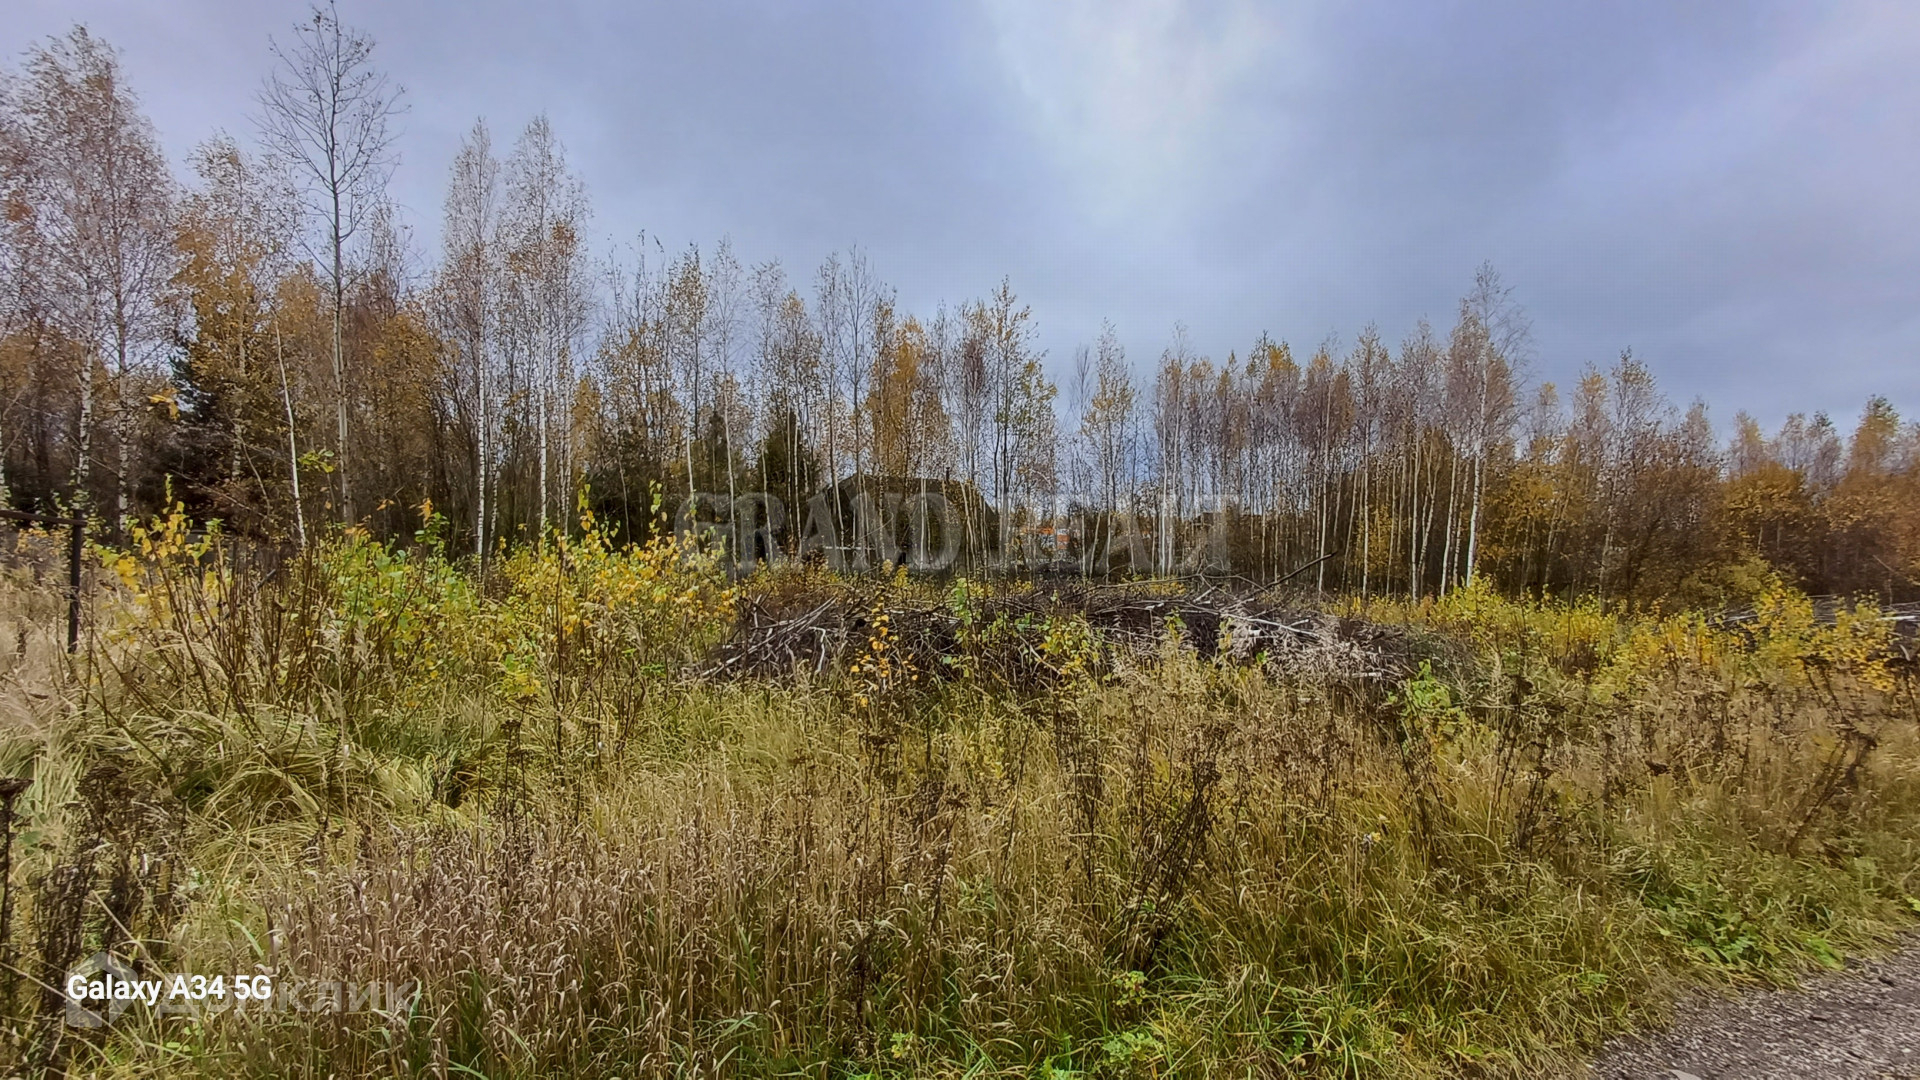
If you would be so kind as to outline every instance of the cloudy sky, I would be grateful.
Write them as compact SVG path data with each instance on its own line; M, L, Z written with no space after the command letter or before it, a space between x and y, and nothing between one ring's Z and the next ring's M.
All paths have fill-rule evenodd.
M409 103L393 187L424 253L435 248L442 185L461 134L483 116L502 146L537 112L548 113L588 187L605 251L645 230L672 249L729 235L746 261L780 257L800 279L828 252L858 244L913 310L983 295L1004 275L1033 307L1055 372L1111 318L1138 366L1148 367L1183 321L1197 349L1221 359L1268 331L1303 350L1374 323L1396 340L1424 316L1445 327L1479 263L1492 260L1534 321L1533 379L1563 381L1632 347L1677 400L1705 396L1721 426L1741 407L1773 423L1792 410L1824 409L1849 420L1876 391L1920 415L1920 8L1908 0L1807 2L1610 0L1594 3L1173 0L917 0L912 4L731 0L515 4L341 0L342 19L370 30ZM10 67L33 41L80 21L121 48L129 75L175 159L216 129L250 137L253 93L269 66L268 35L285 35L305 4L269 0L12 0L0 39Z

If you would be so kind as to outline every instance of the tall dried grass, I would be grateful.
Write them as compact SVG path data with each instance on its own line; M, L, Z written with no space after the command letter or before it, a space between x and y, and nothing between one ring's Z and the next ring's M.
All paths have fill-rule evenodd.
M9 752L51 790L95 792L92 812L41 800L25 809L48 832L22 850L39 977L86 947L111 945L157 970L257 971L316 984L414 984L416 997L224 1016L200 1024L128 1016L107 1032L62 1031L27 992L9 1002L16 1060L67 1071L285 1076L836 1075L1539 1075L1563 1069L1603 1034L1649 1017L1681 979L1778 979L1881 940L1916 914L1920 773L1912 664L1869 613L1836 628L1781 610L1757 628L1465 598L1449 608L1368 612L1413 626L1406 678L1337 656L1198 654L1171 625L1156 656L1111 651L1070 617L995 628L966 647L1025 650L1018 668L1053 672L1024 686L955 671L913 680L877 629L851 670L778 679L702 682L668 660L704 634L681 613L624 622L596 593L625 571L553 551L489 598L425 562L400 566L364 552L244 593L216 575L175 575L186 599L140 629L53 722L9 732ZM373 573L422 620L453 620L470 639L448 644L380 625L399 616L375 604L345 633L324 601ZM701 588L699 564L665 560L669 603ZM259 632L274 604L301 634ZM113 818L116 797L145 816Z

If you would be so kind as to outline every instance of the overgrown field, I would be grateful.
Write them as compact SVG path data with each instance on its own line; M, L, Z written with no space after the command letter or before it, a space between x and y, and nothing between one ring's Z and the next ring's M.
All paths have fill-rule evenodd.
M475 568L444 558L429 527L405 550L346 533L272 568L236 558L174 517L140 532L130 552L105 552L86 648L70 663L59 650L59 597L19 577L3 595L10 642L0 774L32 778L11 806L3 1053L13 1066L67 1074L299 1076L855 1076L1548 1075L1569 1070L1602 1036L1648 1019L1687 981L1778 980L1884 942L1920 911L1920 720L1911 650L1867 604L1821 621L1805 598L1770 584L1746 621L1504 600L1478 587L1416 606L1378 601L1332 609L1168 585L1105 589L832 579L796 572L734 584L690 542L615 549L596 529ZM135 1008L99 1029L67 1024L61 986L69 968L105 948L141 972L272 974L293 1005L163 1017ZM413 995L315 987L413 984Z

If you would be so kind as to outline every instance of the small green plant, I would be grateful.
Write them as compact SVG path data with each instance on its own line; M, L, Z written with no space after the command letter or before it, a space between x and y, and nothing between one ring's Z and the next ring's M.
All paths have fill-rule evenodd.
M176 967L416 984L403 1012L280 1012L259 1023L129 1028L64 1042L70 1073L273 1076L766 1074L1107 1076L1556 1074L1680 980L1783 980L1809 965L1830 966L1917 918L1920 746L1876 623L1823 621L1792 595L1737 632L1694 616L1510 601L1478 589L1422 605L1369 604L1382 648L1343 668L1283 640L1201 656L1202 637L1155 615L1109 632L1064 594L837 582L816 572L732 582L712 547L682 537L618 546L592 520L495 557L484 580L443 545L439 515L425 506L412 545L338 530L266 580L225 556L226 537L165 514L104 561L97 650L74 661L56 708L6 732L0 759L36 779L19 804L13 956L38 981L76 945L163 950ZM733 635L743 589L792 590L800 610L841 610L817 667L740 676L708 660ZM25 988L13 998L13 1032L37 1031L43 1001ZM109 785L148 821L85 810Z
M1103 1067L1123 1075L1133 1075L1151 1071L1164 1060L1167 1047L1149 1029L1128 1029L1102 1040Z
M1390 695L1389 701L1399 706L1411 729L1431 733L1442 738L1449 738L1456 735L1467 718L1467 712L1456 703L1452 689L1432 672L1431 661L1421 660L1417 673L1402 683L1399 689Z

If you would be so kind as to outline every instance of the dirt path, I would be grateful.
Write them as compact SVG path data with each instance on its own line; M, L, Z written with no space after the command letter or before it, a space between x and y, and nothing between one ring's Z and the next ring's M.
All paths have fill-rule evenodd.
M1879 961L1861 964L1845 972L1808 978L1799 991L1759 991L1728 998L1698 998L1679 1007L1672 1029L1609 1043L1592 1067L1592 1080L1752 1080L1757 1077L1802 1080L1915 1080L1920 1077L1920 941L1910 941L1903 949Z

